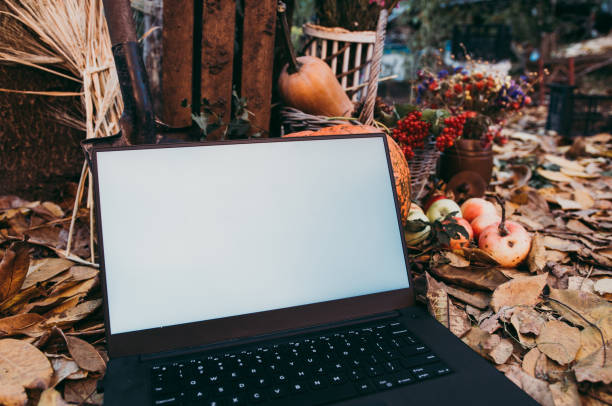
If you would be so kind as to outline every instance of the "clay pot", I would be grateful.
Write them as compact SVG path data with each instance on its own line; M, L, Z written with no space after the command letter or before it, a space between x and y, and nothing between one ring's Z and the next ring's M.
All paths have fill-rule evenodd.
M439 162L439 177L447 183L453 176L465 171L470 171L478 173L488 186L491 179L493 166L493 153L490 146L484 149L480 140L464 139L458 139L454 146L447 149L441 155Z

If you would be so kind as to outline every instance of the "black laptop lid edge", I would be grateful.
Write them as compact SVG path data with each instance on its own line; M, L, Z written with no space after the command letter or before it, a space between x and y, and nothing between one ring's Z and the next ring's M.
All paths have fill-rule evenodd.
M102 291L104 300L105 332L109 358L114 358L133 355L149 354L222 342L228 340L237 339L292 330L360 318L391 311L414 305L414 291L404 236L402 231L401 215L386 135L382 133L257 139L245 140L163 144L150 144L131 146L107 147L94 147L92 154L94 189L94 196L97 210L95 214L96 218ZM178 148L250 143L281 142L297 142L347 138L382 138L384 145L394 200L409 284L408 288L305 305L210 320L117 334L111 334L104 256L103 232L97 170L97 156L98 152L149 149Z

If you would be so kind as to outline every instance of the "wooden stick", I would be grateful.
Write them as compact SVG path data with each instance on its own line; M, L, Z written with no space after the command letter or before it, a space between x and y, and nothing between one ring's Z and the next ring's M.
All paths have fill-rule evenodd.
M74 203L73 208L72 216L68 233L68 238L66 250L66 255L70 255L70 253L72 242L72 237L74 232L74 228L77 216L79 206L82 195L83 188L84 184L84 180L87 174L88 167L87 165L87 161L84 161L82 170L78 185Z

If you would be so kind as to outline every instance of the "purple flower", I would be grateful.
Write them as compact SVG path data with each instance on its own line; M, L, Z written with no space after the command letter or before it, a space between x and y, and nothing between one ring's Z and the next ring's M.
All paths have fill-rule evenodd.
M446 70L441 70L438 74L438 78L441 79L446 78L444 77L448 76L448 71Z

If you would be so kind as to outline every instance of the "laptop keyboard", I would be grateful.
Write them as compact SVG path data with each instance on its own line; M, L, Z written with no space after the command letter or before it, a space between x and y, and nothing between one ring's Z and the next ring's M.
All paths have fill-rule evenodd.
M448 374L453 371L403 325L398 322L381 322L336 329L326 332L289 339L285 342L251 347L247 349L209 353L178 361L162 363L151 367L153 399L153 405L176 406L209 405L214 406L245 405L266 403L289 404L323 404L391 389Z

